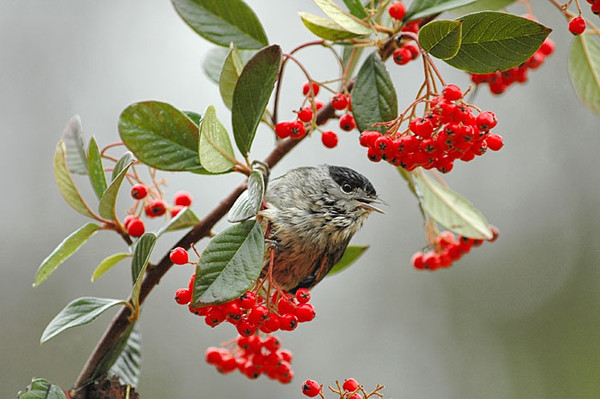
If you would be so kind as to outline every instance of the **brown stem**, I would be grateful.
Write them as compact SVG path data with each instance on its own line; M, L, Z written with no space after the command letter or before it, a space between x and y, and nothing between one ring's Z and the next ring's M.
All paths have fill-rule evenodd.
M130 309L124 306L113 319L84 366L74 385L72 392L72 399L85 399L87 395L87 386L98 364L114 346L120 337L130 324L128 320ZM248 185L245 179L224 199L183 237L173 247L189 248L201 239L210 235L211 230L218 221L225 216L235 201ZM140 306L152 290L172 266L168 252L156 265L148 267L142 285L139 300ZM281 140L263 162L272 168L302 140ZM317 123L321 124L335 115L335 109L329 103L318 111L316 118ZM349 82L346 90L351 91L354 82Z

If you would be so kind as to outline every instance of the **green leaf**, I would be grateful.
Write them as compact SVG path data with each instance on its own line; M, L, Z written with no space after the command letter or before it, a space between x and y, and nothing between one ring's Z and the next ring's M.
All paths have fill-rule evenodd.
M256 216L262 204L265 193L265 186L264 177L262 173L258 171L252 171L248 179L248 189L240 195L231 208L228 214L228 221L232 223L244 221Z
M232 122L233 132L237 147L244 156L248 154L257 129L267 105L279 72L282 54L281 48L277 45L272 45L259 50L246 64L238 80L234 90L232 108Z
M420 200L420 196L416 189L415 184L413 178L413 174L405 169L401 167L397 167L397 169L400 174L407 183L411 192Z
M150 256L157 240L157 236L152 233L145 233L137 242L133 251L132 268L132 275L134 283L131 295L131 302L138 313L139 311L139 297L144 275L149 262Z
M514 0L477 0L469 4L453 9L452 13L456 15L463 15L476 12L488 10L500 10L510 5L516 1Z
M63 332L68 329L83 325L88 324L94 320L107 310L117 305L126 305L125 301L117 299L113 299L90 297L83 297L72 301L50 322L42 334L40 342L43 343Z
M80 117L79 115L76 115L71 118L63 132L61 139L65 143L66 153L66 161L69 172L84 175L88 174L87 165L87 160L85 152L85 146L83 134L83 130Z
M244 67L244 63L239 54L237 47L232 43L231 49L224 62L219 81L219 87L221 96L225 105L231 110L234 89L238 79Z
M228 133L217 117L215 108L211 105L206 109L200 129L201 134L198 151L200 162L207 171L213 173L221 173L230 171L235 164L233 161L235 157Z
M60 264L61 264L77 251L99 228L101 227L93 223L88 223L77 230L64 239L54 250L50 255L44 259L38 268L34 281L33 286L38 286L49 277Z
M340 272L348 267L354 263L370 246L361 246L349 245L346 249L342 257L339 262L334 265L332 269L328 272L327 276L331 276Z
M205 56L203 63L203 70L209 79L218 85L220 84L220 78L225 60L229 54L230 50L222 47L214 47L209 49ZM242 50L238 49L238 53L244 64L257 52L254 50Z
M415 180L421 194L421 205L426 213L439 224L456 234L475 239L491 239L493 235L489 227L489 224L481 212L477 209L465 198L434 180L427 177L425 173L421 173L415 176Z
M121 138L125 144L141 162L157 169L171 171L183 171L202 172L203 169L198 160L199 127L183 113L169 104L156 101L147 101L130 105L122 113L119 120L119 130Z
M344 46L342 54L342 59L346 69L346 73L349 77L353 76L356 67L364 49L364 47L348 46ZM353 58L350 58L353 52L355 52Z
M344 3L352 15L360 19L363 19L368 17L368 13L366 12L365 7L361 2L360 0L344 0Z
M31 385L27 387L26 392L19 392L17 395L17 399L66 399L66 395L60 387L51 383L45 379L36 379L32 381Z
M130 166L133 164L134 160L133 156L130 152L126 152L119 160L115 166L115 172L119 171L117 174L113 173L112 180L110 184L100 199L98 208L101 216L106 219L111 220L117 220L116 209L116 203L118 192Z
M385 131L384 127L380 126L375 129L372 125L375 123L388 121L396 118L398 114L397 107L397 98L395 89L385 65L377 53L373 52L364 61L357 75L355 84L352 94L352 105L354 118L360 131L371 130Z
M264 237L262 229L258 221L254 220L250 220L231 226L214 237L209 243L203 252L196 268L196 275L192 302L194 307L225 302L240 296L258 277L263 267L264 255Z
M444 61L454 67L473 73L490 73L499 70L506 70L519 65L526 61L541 45L552 29L550 29L530 19L506 13L490 11L484 11L478 13L470 14L461 18L463 23L462 28L461 46L455 57Z
M429 53L434 56L441 59L448 59L454 57L459 51L461 43L461 28L462 24L460 21L438 20L425 24L419 31L419 42L422 48Z
M183 111L184 114L198 126L200 125L202 118L202 116L198 113L191 111Z
M94 282L101 276L109 270L115 265L123 259L132 256L130 253L116 253L102 260L98 266L95 269L91 278L91 281Z
M177 12L188 25L202 37L218 45L226 47L233 41L239 48L248 49L257 49L269 44L264 30L256 14L241 0L171 0Z
M139 381L139 376L141 371L142 349L141 333L139 328L136 323L128 336L125 340L125 345L114 363L108 371L108 376L118 376L122 384L129 385L137 388Z
M98 147L94 137L93 136L89 142L87 164L87 168L89 172L89 178L92 186L99 200L101 198L107 187L106 178L102 161Z
M367 35L373 32L371 28L362 24L360 20L345 11L331 0L314 0L317 6L331 19L345 30L358 35Z
M92 218L95 217L83 199L77 188L67 167L66 163L65 146L61 140L57 146L53 163L55 179L58 187L61 193L69 205L74 209L85 216Z
M569 72L571 80L576 92L582 103L596 114L600 114L600 45L593 39L592 35L582 34L575 38L571 50L569 58Z
M408 9L404 18L405 21L414 20L440 13L446 11L462 6L475 2L477 0L421 0L417 1L413 1L411 5Z
M157 232L156 235L159 236L166 232L176 231L177 230L192 227L200 221L200 220L195 214L192 210L186 207L182 210L166 224L161 227Z
M344 40L361 36L348 31L331 19L303 12L299 12L299 14L303 23L312 33L325 40L336 41Z

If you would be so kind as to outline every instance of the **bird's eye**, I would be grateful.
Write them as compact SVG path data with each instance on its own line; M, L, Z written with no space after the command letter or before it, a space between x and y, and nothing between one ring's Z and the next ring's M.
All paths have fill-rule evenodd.
M348 193L350 193L352 190L352 186L348 183L343 183L341 187L343 192Z

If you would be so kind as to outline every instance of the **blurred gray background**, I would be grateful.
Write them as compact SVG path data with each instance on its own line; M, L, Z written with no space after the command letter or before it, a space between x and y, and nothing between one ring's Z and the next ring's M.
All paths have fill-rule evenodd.
M580 106L567 78L567 58L571 40L564 18L546 2L535 2L537 18L555 29L556 52L540 69L530 74L530 82L495 98L481 89L475 103L499 114L497 133L504 135L505 147L467 164L459 163L446 181L467 197L502 231L498 242L477 248L450 269L431 273L414 271L408 261L426 241L416 202L392 166L368 162L354 132L340 134L340 147L331 151L322 146L318 136L306 141L273 171L274 176L299 165L327 163L348 165L366 174L389 205L386 216L373 215L353 241L372 247L355 266L334 278L328 279L312 291L318 319L282 336L283 344L294 352L295 380L287 386L263 378L252 382L238 374L222 376L202 360L205 348L233 337L231 327L210 328L173 302L174 289L186 285L192 269L178 268L168 274L147 301L141 321L144 350L140 391L143 398L190 397L301 398L300 383L308 377L327 385L352 376L368 387L384 384L386 398L598 398L600 393L600 225L599 118ZM71 300L80 296L127 297L130 289L130 269L125 261L92 285L90 275L100 259L125 248L118 237L101 231L39 288L30 287L38 264L66 236L87 221L64 202L55 185L51 165L56 143L70 116L80 113L87 138L95 135L101 146L118 140L117 123L119 113L131 102L149 99L166 101L181 109L202 111L212 103L228 128L230 117L215 87L202 73L202 58L211 45L193 33L177 16L169 1L31 1L3 0L0 4L0 73L1 169L4 192L0 199L3 211L0 233L0 397L8 398L27 385L32 377L45 377L68 389L114 313L102 316L92 324L66 332L41 347L38 338L49 320ZM248 0L266 28L270 41L288 49L314 38L301 24L296 11L318 12L311 1ZM190 174L168 175L167 197L184 188L194 195L193 209L202 216L240 180L240 176L201 177ZM389 63L401 106L409 104L421 79L420 61L401 68ZM282 117L290 117L301 100L302 75L291 65L285 75ZM338 73L325 50L307 50L298 55L319 80L330 79ZM253 157L261 159L271 149L272 139L263 127L258 133ZM467 87L467 74L439 65L448 81ZM163 252L178 239L179 233L164 236L156 249ZM123 195L123 212L129 201Z

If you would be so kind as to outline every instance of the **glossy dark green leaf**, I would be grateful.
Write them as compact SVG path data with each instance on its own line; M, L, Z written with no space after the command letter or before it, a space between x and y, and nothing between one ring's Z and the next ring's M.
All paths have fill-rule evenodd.
M345 30L358 35L367 35L373 32L372 28L364 25L359 19L348 13L331 0L313 0L320 9L331 19Z
M198 126L200 125L202 118L201 114L191 111L183 111L184 114Z
M121 357L126 355L125 351L129 343L129 339L134 332L138 330L137 323L131 323L125 330L114 344L97 364L89 380L91 382L96 381L108 375L110 379L113 375L117 375L118 371L112 372L110 371L116 363ZM122 379L121 383L125 383ZM139 359L136 355L136 360Z
M121 384L130 385L134 387L138 387L140 372L141 374L142 350L141 331L135 322L129 334L125 337L125 344L119 355L106 374L110 377L117 375L119 377Z
M359 37L359 35L348 31L331 19L319 16L304 12L298 12L304 25L315 35L323 39L333 41L339 41Z
M94 137L92 137L89 143L87 162L87 167L91 184L99 200L101 198L107 187L107 183L101 156L96 142Z
M101 261L99 265L95 268L90 281L94 282L100 277L114 266L119 262L124 259L133 256L129 253L118 253L111 255Z
M583 104L596 114L600 114L600 46L592 34L582 34L574 39L569 58L569 72L572 83L579 98Z
M169 104L156 101L147 101L132 104L123 111L119 120L119 131L121 138L125 144L141 162L158 169L170 171L183 171L202 172L203 169L198 160L199 127L194 122L182 112Z
M79 249L94 233L100 229L100 226L93 223L88 223L77 230L64 239L53 251L50 255L43 260L38 268L34 280L33 287L38 286L50 276L55 271L57 267L65 261Z
M200 220L195 214L192 210L186 207L182 210L166 224L157 231L157 236L159 236L166 232L169 232L192 227L200 221Z
M241 0L172 0L174 7L183 20L202 37L220 46L228 47L233 42L241 49L257 49L269 44L264 30L256 14Z
M235 163L235 157L229 136L227 131L217 117L215 108L211 105L206 109L200 129L201 134L198 151L200 162L206 171L213 173L222 173L231 170Z
M327 276L331 276L338 273L342 271L353 264L370 246L365 246L349 245L346 249L342 257L339 262L334 265L327 275Z
M344 0L344 3L352 15L360 19L362 19L368 17L368 13L366 12L365 7L361 2L360 0Z
M128 171L129 167L133 164L134 160L133 156L130 152L126 152L119 160L115 166L114 172L118 172L117 174L113 173L112 180L108 187L100 199L98 209L101 216L108 220L117 220L116 209L116 202L118 193L122 183Z
M476 12L490 10L494 11L502 9L510 5L517 0L477 0L467 5L452 9L452 13L456 15L463 15Z
M462 35L460 48L455 57L444 61L454 67L473 73L490 73L499 70L506 70L519 65L526 61L541 45L551 30L535 21L508 13L489 11L484 11L462 17Z
M154 233L145 233L135 244L133 254L131 270L132 270L132 277L134 282L131 297L131 301L135 310L139 313L139 300L140 292L145 272L149 263L150 257L155 245L157 237ZM137 315L134 315L134 319L137 319Z
M127 302L122 301L124 300L90 297L83 297L72 301L50 322L42 334L40 342L43 343L68 329L83 325L88 324L94 320L107 310L117 305L123 305Z
M55 179L58 187L61 193L69 205L74 209L85 216L92 218L94 218L93 214L79 192L67 167L66 160L66 153L64 142L60 141L57 146L53 162Z
M248 178L248 189L241 194L230 209L227 219L232 223L244 221L256 216L262 204L265 193L265 186L264 177L262 173L258 171L253 171Z
M225 302L240 296L258 278L263 267L265 246L262 228L257 220L248 220L229 227L211 240L203 252L196 268L196 275L192 301L194 307Z
M407 21L414 20L433 15L475 2L477 0L419 0L417 1L413 1L407 11L404 19Z
M477 209L465 198L434 180L429 178L424 172L415 176L415 181L418 186L421 197L421 204L424 211L436 222L454 233L459 235L476 239L490 239L494 236L490 229L489 224L481 212Z
M442 59L448 59L454 57L459 51L461 43L461 30L462 23L459 21L437 20L428 23L421 28L418 35L419 43L423 49L435 57Z
M384 132L384 128L380 126L376 128L372 126L374 123L392 120L398 116L396 92L388 72L383 62L376 51L367 57L363 63L357 75L355 84L352 94L352 102L353 114L360 132L367 130L376 130Z
M83 135L83 131L80 116L76 115L71 118L63 132L61 139L65 143L66 153L66 161L69 172L84 175L88 173L87 166L87 160L85 152L85 141Z
M226 106L231 110L234 88L244 67L244 63L235 44L232 44L230 52L225 59L219 80L219 88L222 99Z
M241 153L246 156L250 149L257 129L267 105L279 72L282 54L281 48L277 45L272 45L259 50L246 64L238 80L234 90L232 108L232 122L233 132L236 144Z
M17 399L66 399L66 396L62 389L58 386L49 382L48 380L44 379L36 379L32 381L31 386L28 386L25 392L19 392L17 395Z

